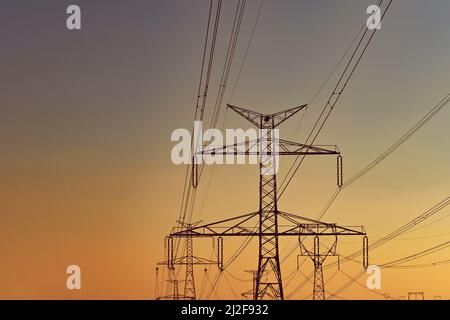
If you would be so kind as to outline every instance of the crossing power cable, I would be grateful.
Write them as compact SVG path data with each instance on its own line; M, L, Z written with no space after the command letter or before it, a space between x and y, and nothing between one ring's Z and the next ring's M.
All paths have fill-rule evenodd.
M253 24L249 39L247 44L243 58L240 64L238 73L235 80L230 96L228 99L228 103L231 103L235 93L241 77L244 67L246 63L249 52L253 41L264 4L264 0L261 0L258 9L255 20ZM211 185L212 179L214 175L214 171L216 166L215 162L211 169L211 173L210 173L206 189L205 194L200 210L200 218L203 212ZM223 118L221 126L222 133L225 127L225 123L227 118L228 108L225 108L225 112Z
M376 34L377 28L371 30L366 25L365 30L359 40L338 81L315 123L306 140L305 145L313 145L326 123L348 84L366 51L374 36ZM278 198L281 198L306 157L305 155L301 156L299 154L295 159L285 178L282 181ZM389 0L387 5L381 16L380 23L382 22L391 5L393 0ZM385 0L380 0L378 7L380 8Z
M450 101L450 92L441 100L422 118L393 144L381 154L373 161L353 176L340 187L338 187L323 209L319 215L317 219L320 220L334 202L338 196L341 191L351 185L357 181L382 162L407 141L425 125L429 121L445 107L447 106Z
M202 120L204 116L208 94L209 86L213 64L221 14L222 4L222 0L217 0L212 34L210 36L212 20L212 13L214 5L214 0L210 0L206 32L203 50L197 97L194 115L194 120ZM188 208L192 207L195 200L195 193L189 180L190 174L194 169L192 165L186 167L186 171L178 221L185 224L188 213ZM175 244L175 255L178 254L180 243L179 239L176 239ZM207 55L208 47L209 43L209 52Z
M415 260L442 250L447 249L450 245L450 241L447 241L440 244L421 251L417 253L386 263L379 265L380 268L390 268L409 261ZM340 293L356 282L360 278L365 274L365 271L361 271L357 276L353 278L339 289L335 292Z
M429 121L445 107L450 103L450 92L444 98L439 101L429 112L416 123L387 149L373 161L354 175L340 187L338 187L326 204L316 219L321 220L338 196L341 191L357 181L388 157L407 141L425 125ZM282 260L282 263L289 258L295 251L298 246L298 242L295 245Z
M412 228L418 225L427 219L428 219L446 207L450 204L450 195L412 220L405 224L383 237L378 240L374 243L369 246L368 250L370 251L378 247L383 245L401 235L405 233ZM352 254L341 259L340 262L341 266L344 263L352 260L363 252L359 250ZM305 285L305 282L309 281L308 279L312 278L313 274L314 273L310 273L304 281L304 282L298 285L293 291L294 294L299 288ZM325 270L334 267L338 264L335 261L326 265L322 268Z

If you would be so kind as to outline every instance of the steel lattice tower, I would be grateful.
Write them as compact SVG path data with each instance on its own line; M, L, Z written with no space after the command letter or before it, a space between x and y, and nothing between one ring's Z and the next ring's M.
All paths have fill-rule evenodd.
M323 264L325 260L328 256L336 256L337 236L333 236L333 241L330 247L325 251L321 253L320 246L320 236L315 236L313 240L314 241L312 250L307 249L305 243L299 238L299 243L302 256L308 256L312 260L314 269L313 286L313 300L325 300L325 291L323 271Z
M182 296L178 294L178 281L176 282L177 290L177 295L173 294L177 299L190 300L197 300L195 285L194 268L195 265L212 265L218 262L194 256L193 247L193 237L188 235L185 239L186 248L185 249L185 255L177 258L174 257L174 245L172 237L166 237L167 256L167 260L157 264L160 265L168 266L169 272L174 273L175 266L185 267L184 291ZM179 220L178 223L183 228L192 228L198 223L183 223ZM175 280L171 280L175 285Z
M259 164L259 210L255 212L207 224L191 227L182 226L172 230L169 239L175 238L210 237L218 237L218 268L223 268L223 237L234 237L238 236L249 237L258 237L259 241L258 252L258 265L254 285L254 300L269 298L280 300L284 299L282 276L280 265L278 240L280 236L314 237L325 236L358 236L367 236L363 227L341 227L333 223L327 223L280 211L278 207L277 186L278 155L338 155L338 185L342 178L342 159L336 146L327 147L321 146L306 145L281 139L277 135L275 129L282 123L307 106L304 105L272 114L264 114L240 107L228 105L229 108L240 115L258 128L260 133L256 140L240 142L229 145L207 148L195 154L194 161L198 156L209 155L233 155L258 156ZM312 251L315 263L315 279L316 297L324 297L324 292L322 264L325 257ZM362 250L365 254L364 266L367 266L367 246ZM174 264L170 260L173 255L168 251L168 265ZM257 219L257 227L247 226ZM263 274L267 274L267 278L263 280ZM194 172L193 180L198 175ZM283 223L278 223L281 218Z
M192 297L193 300L197 299L196 298L195 283L194 279L193 256L193 241L192 237L187 237L186 240L186 273L185 277L184 296L187 297Z
M269 288L275 298L284 299L282 283L282 278L279 258L278 229L277 186L276 175L277 157L274 148L275 145L274 140L273 129L275 129L275 115L265 116L259 115L259 129L261 129L264 137L261 137L259 155L260 176L259 191L259 230L261 231L259 237L259 254L254 296L255 300L264 296ZM268 270L271 275L265 282L262 278L262 274Z

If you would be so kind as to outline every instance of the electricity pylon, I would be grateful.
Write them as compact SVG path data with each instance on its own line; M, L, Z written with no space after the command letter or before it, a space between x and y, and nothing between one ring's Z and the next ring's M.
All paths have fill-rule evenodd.
M166 239L167 253L167 260L157 264L167 266L170 272L174 271L176 265L181 266L185 266L184 295L180 296L178 293L178 280L176 283L177 287L176 291L178 295L173 294L173 297L177 297L179 299L180 297L185 300L196 300L197 296L196 296L194 272L194 265L207 265L216 264L216 262L211 260L198 257L193 255L193 240L192 236L185 237L186 251L185 256L174 258L173 255L173 239L169 237ZM178 221L179 225L183 226L183 228L190 228L194 227L197 223L185 223ZM174 284L175 287L175 281Z
M278 240L280 236L336 236L340 235L367 236L363 227L341 227L334 224L326 223L283 212L278 209L277 182L276 176L278 165L278 155L338 155L338 165L343 163L337 146L319 146L307 145L280 139L276 134L275 128L298 112L307 106L303 105L273 114L264 114L240 107L228 105L229 108L240 115L258 128L260 133L257 139L216 147L210 147L199 151L196 155L258 156L260 176L259 183L259 211L229 219L189 228L181 227L173 229L169 238L209 237L240 236L254 236L259 238L259 245L258 266L255 282L254 299L259 300L269 296L279 300L284 299ZM262 277L265 272L269 273L267 279ZM223 261L223 257L218 256L218 261ZM256 226L248 224L257 222ZM338 168L338 176L342 169Z
M408 292L408 300L425 300L424 296L424 292Z
M313 250L308 249L302 238L299 238L299 243L301 254L299 255L309 257L313 262L314 271L313 284L313 300L325 300L325 290L323 272L323 264L326 258L330 256L336 256L337 236L332 236L332 244L326 250L322 251L320 249L320 237L316 235L313 239Z

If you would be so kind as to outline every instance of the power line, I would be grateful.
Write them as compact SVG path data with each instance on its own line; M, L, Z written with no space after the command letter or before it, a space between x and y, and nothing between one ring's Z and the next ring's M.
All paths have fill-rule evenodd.
M449 233L443 233L432 235L424 236L400 238L396 239L391 239L394 241L405 241L418 240L436 238L450 235L450 231ZM423 228L433 223L429 223L429 224L423 226L419 228L410 230L410 231L403 233L407 234ZM450 214L432 222L434 223L445 218L449 218ZM358 243L360 242L352 241L340 241L343 243ZM376 238L372 237L370 238L377 240L382 238L380 237Z
M211 38L210 50L209 55L204 83L203 82L206 60L206 54L209 41L213 4L213 0L211 0L209 8L207 28L203 50L201 69L195 113L194 121L203 121L212 69L215 49L218 31L222 4L222 0L218 0L216 8L216 12L214 24L214 29ZM226 58L217 97L212 118L214 122L218 115L222 101L236 46L245 6L246 0L239 0L237 7ZM200 175L197 170L197 166L194 162L187 170L184 183L183 193L179 219L178 221L182 226L186 221L190 223L194 209L196 196L196 189ZM175 256L177 255L181 242L177 239L175 247ZM192 172L192 184L189 184L189 173ZM194 144L195 138L191 142L191 150L195 148ZM182 270L178 269L177 275ZM191 277L193 280L193 274L191 271ZM195 296L195 288L193 291Z
M369 31L369 27L366 26L365 30L356 46L339 79L331 94L314 125L305 142L306 145L313 145L328 119L346 87L365 53L377 30L377 28L370 32ZM303 162L306 156L297 156L287 174L283 180L280 187L279 198L283 195L287 187L290 183ZM383 13L380 20L380 24L389 9L392 2L392 0L390 0ZM385 0L381 0L378 5L379 9L384 1ZM369 34L368 39L364 42L367 33Z
M450 214L448 214L427 224L423 225L419 227L417 227L405 233L406 234L417 231L418 230L422 229L434 224L447 218L450 217ZM422 237L422 239L425 238L430 238L433 236L430 236L426 237ZM444 235L445 234L441 234L440 236ZM436 235L436 237L438 236L440 235Z
M210 128L214 128L218 120L223 99L227 85L228 79L230 72L236 48L244 13L246 2L246 0L239 0L236 9L231 33L228 45L225 61L222 72L217 95L215 103L213 112L211 117L211 121ZM198 171L197 184L202 176L204 168L204 163L202 163ZM194 199L191 204L191 209L189 212L189 219L191 219L193 213L194 207Z
M217 3L214 23L214 27L212 35L205 79L203 84L203 76L206 56L206 51L209 41L211 19L211 15L213 4L213 0L211 0L210 5L207 28L204 47L199 86L195 111L194 121L203 121L204 115L206 110L206 106L214 58L221 14L222 4L222 0L218 0ZM185 179L185 183L182 200L182 207L179 220L183 223L187 220L189 223L192 216L192 212L195 204L195 197L196 191L189 182L189 174L190 172L193 179L196 174L196 164L194 163L188 167ZM194 138L191 142L193 151L194 148ZM179 247L179 242L177 242L177 252ZM191 132L195 132L193 128ZM197 177L197 180L201 177ZM201 89L203 85L203 90Z
M236 10L235 15L233 26L231 34L229 41L225 62L223 68L217 96L212 116L210 128L215 127L219 116L222 105L224 94L227 87L228 79L230 72L237 44L246 3L246 0L239 0Z
M338 61L322 84L313 96L311 100L309 101L307 109L306 109L298 123L294 132L293 137L295 137L298 131L303 120L303 117L308 110L319 95L323 90L337 70L342 63L344 59L348 54L351 48L353 47L361 33L365 28L364 24L353 39L350 44L344 52L344 53Z
M385 268L402 269L409 269L426 268L433 267L450 264L450 259L445 259L447 260L442 260L434 262L419 264L410 265L392 266L388 266Z
M415 124L404 134L387 149L373 161L353 176L340 187L337 188L320 213L317 218L317 220L321 220L325 214L337 198L341 191L357 181L374 168L384 160L395 151L408 140L416 133L429 121L440 111L447 106L450 101L450 92L438 103L423 117ZM284 261L295 251L297 244L296 244L282 261ZM427 225L420 227L422 228Z
M450 241L447 241L440 244L424 250L414 254L398 259L394 260L390 262L379 265L380 268L383 268L395 266L403 263L421 258L428 255L432 254L450 247Z
M379 292L374 290L369 289L366 285L362 284L355 278L349 275L342 270L339 271L344 275L352 282L357 284L361 287L372 293L380 296L385 297L385 294Z
M431 217L446 207L450 204L450 195L443 200L417 217L404 225L398 228L384 237L380 239L369 245L369 251L370 251L390 241L414 227ZM361 254L360 250L348 256L343 258L343 262L344 262Z
M228 101L229 104L233 98L239 82L245 63L247 59L256 30L260 17L264 3L264 0L261 0L258 9L257 13L256 18L253 24L252 29L246 48L243 58L241 62L237 76L234 82L233 88L230 95ZM200 211L200 216L202 215L208 195L211 186L211 182L213 177L216 164L214 163L212 168L209 177L205 193L205 195ZM228 109L226 107L222 122L221 129L223 131L225 124Z
M411 221L370 245L369 246L369 251L370 251L392 240L400 235L405 233L408 230L419 224L432 216L450 204L450 196L449 196ZM422 257L418 255L423 253L421 252L389 263L379 266L381 267L385 267L389 265L393 265L394 262L403 263L400 261L406 262L410 260L404 260L411 257L415 259ZM360 250L342 259L343 261L342 263L353 259L361 253ZM324 267L326 268L334 266L331 264ZM449 246L450 242L446 242L447 246ZM433 248L427 250L435 249ZM434 252L429 253L430 254Z
M214 25L211 40L208 58L208 62L206 62L206 53L209 41L213 6L215 0L211 0L210 2L206 32L203 52L197 99L195 109L194 121L197 120L202 120L205 112L207 98L209 87L210 77L212 69L215 51L217 36L219 28L219 23L221 14L222 0L218 0L217 3L214 21ZM191 190L192 186L189 182L189 173L194 170L193 165L187 167L186 172L183 190L180 212L178 221L185 222L188 205L191 200ZM205 64L207 63L206 75L204 76ZM178 252L179 242L177 242L177 250ZM204 77L205 80L203 84Z
M239 299L238 295L237 295L228 279L226 274L224 274L224 279L225 279L228 286L233 295L236 300L240 300Z
M223 97L235 50L243 15L246 0L240 0L236 10L232 33L229 44L225 64L222 73L221 80L215 106L212 116L212 126L216 123L219 115ZM186 212L189 211L188 218L190 222L194 206L196 191L195 189L189 188L186 194L183 198L186 198L183 215L181 220L183 224L186 217ZM365 33L346 67L334 91L335 93L339 85L344 79L346 72L351 65L353 58L355 57L361 43L364 38ZM355 66L349 73L350 78L359 63L360 59L357 59ZM341 92L337 94L338 98L349 81L345 81L341 91ZM200 111L200 119L203 119L204 107ZM206 93L203 98L202 105L203 106L205 105L206 97ZM367 46L362 50L361 56L363 55ZM198 114L198 105L196 108L196 119ZM194 167L192 167L193 177L197 172L194 173ZM203 172L203 164L199 173ZM208 85L205 85L205 93L207 90ZM207 79L209 82L209 72L207 75ZM179 240L177 243L177 251L179 246ZM206 46L205 44L204 57L206 52ZM209 66L213 65L211 59ZM324 124L319 127L319 132ZM331 110L335 105L331 104ZM210 12L211 14L211 10L212 3L211 1ZM216 34L215 32L213 38L215 39ZM325 121L329 117L325 116ZM195 183L199 183L196 178ZM372 38L370 37L367 45ZM222 4L219 2L218 7ZM202 70L204 65L202 62Z
M385 236L381 238L374 243L369 245L368 252L392 240L400 235L405 233L408 230L421 223L443 209L450 204L450 195L443 200L421 214L414 219ZM340 264L350 261L362 253L360 249L352 254L341 259ZM324 270L334 267L338 264L334 262L323 266ZM295 288L293 292L296 292L300 287L304 285L304 283ZM313 272L308 277L309 280L313 275Z
M409 139L418 131L430 120L450 102L450 92L422 118L412 127L400 138L380 155L373 161L353 176L340 187L338 187L329 200L319 215L317 219L320 220L334 202L338 196L341 191L352 184L357 181L374 168L384 160L395 151Z
M428 255L432 254L450 247L450 240L440 244L411 255L398 259L394 260L390 262L379 265L380 268L391 268L396 265L421 258ZM358 279L362 277L365 273L365 271L361 271L355 278L353 278L347 283L335 292L339 293L347 289L350 285L354 283L358 283ZM450 262L450 260L444 262L446 263Z
M250 49L255 33L259 20L262 10L264 4L264 0L261 0L258 9L257 15L253 25L250 37L245 51L244 56L241 62L237 76L229 99L228 99L230 103L232 99L233 98L239 81Z

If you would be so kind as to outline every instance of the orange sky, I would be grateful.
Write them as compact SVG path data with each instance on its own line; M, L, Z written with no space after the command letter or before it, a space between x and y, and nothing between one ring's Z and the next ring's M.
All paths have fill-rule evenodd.
M64 5L59 1L23 5L10 0L0 12L0 38L5 48L0 52L2 93L0 111L0 141L2 148L0 171L0 299L153 299L155 295L155 267L164 257L163 240L174 224L179 212L185 167L172 165L170 134L176 128L191 128L193 116L207 6L205 1L129 1L121 3L79 1L86 18L86 27L79 33L69 33L64 28ZM450 23L446 14L450 9L448 1L434 0L429 2L397 0L318 141L319 144L337 144L344 155L345 177L349 177L371 162L423 116L448 92L450 68ZM366 17L365 10L370 1L291 1L266 1L252 46L232 103L255 106L264 113L309 102ZM364 225L372 242L403 225L448 196L450 149L448 145L450 110L446 108L383 163L342 193L323 220L344 225ZM196 208L194 220L213 221L253 211L258 207L258 170L257 166L217 166L203 210ZM308 158L279 204L281 210L315 218L335 189L335 158ZM395 297L404 296L410 291L424 291L428 299L438 295L450 300L450 265L423 269L382 270L382 292ZM371 263L378 264L411 254L448 240L450 219L445 219L370 252ZM250 289L252 282L235 280L231 277L251 279L244 271L256 267L256 240L227 271L230 283L237 294ZM327 86L307 113L297 134L292 136L300 116L295 117L281 127L281 137L303 142L331 89ZM233 6L225 5L211 97L215 97ZM231 76L234 81L256 12L257 2L248 4L235 64ZM78 264L82 271L82 291L70 291L65 288L66 266ZM291 294L304 278L298 273L285 291L293 300L308 297L313 290L310 283ZM356 284L337 294L345 299L382 298ZM344 256L360 248L359 239L343 239L338 246L339 253ZM325 288L332 293L348 281L344 273L338 272ZM210 259L212 247L210 240L197 240L196 253ZM448 259L450 252L446 250L411 263L424 263ZM227 128L247 127L247 123L228 112L226 123ZM355 277L362 267L350 262L340 266L345 273ZM283 275L288 276L297 267L294 254L282 267ZM217 292L220 298L235 297L223 279ZM232 255L239 243L226 239L225 260ZM293 246L295 239L282 239L281 257ZM198 199L203 204L207 185L200 185ZM292 160L284 160L279 176L284 176ZM310 274L312 262L306 261L300 272ZM203 281L203 270L196 271L198 289ZM432 221L450 214L448 208L438 213ZM212 266L208 274L213 279L218 268ZM207 182L212 170L207 167L203 182ZM325 272L326 279L336 272L335 268Z

